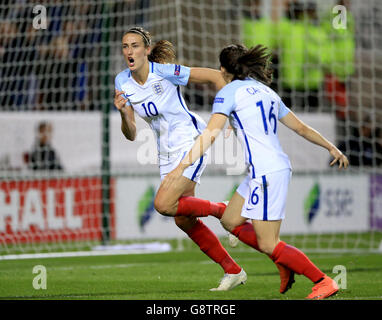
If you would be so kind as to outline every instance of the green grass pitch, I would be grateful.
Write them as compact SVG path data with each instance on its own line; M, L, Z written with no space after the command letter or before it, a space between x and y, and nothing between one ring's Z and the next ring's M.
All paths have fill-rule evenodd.
M75 300L195 300L212 300L303 299L311 292L312 283L303 276L296 275L296 282L291 290L283 295L279 293L279 275L276 267L269 258L246 247L240 245L236 248L226 247L230 254L246 271L248 275L247 283L227 292L210 292L209 289L217 286L223 274L221 266L211 262L196 246L190 245L185 250L154 254L140 254L88 257L11 260L0 261L0 299ZM322 270L333 278L337 276L332 270L337 264L346 267L346 289L341 289L338 294L328 299L374 300L382 299L382 254L350 254L308 253L309 258ZM31 272L36 264L45 266L47 273L47 289L33 289L33 280L36 275Z

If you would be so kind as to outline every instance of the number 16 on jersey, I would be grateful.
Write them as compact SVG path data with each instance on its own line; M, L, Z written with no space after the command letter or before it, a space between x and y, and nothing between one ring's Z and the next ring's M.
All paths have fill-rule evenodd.
M268 122L266 118L263 102L262 100L261 100L256 103L256 106L260 107L261 111L265 134L269 135L268 134L268 123L269 121L269 123L271 126L273 121L273 133L276 134L277 126L277 121L276 116L274 113L274 101L271 101L271 107L269 111L268 118Z

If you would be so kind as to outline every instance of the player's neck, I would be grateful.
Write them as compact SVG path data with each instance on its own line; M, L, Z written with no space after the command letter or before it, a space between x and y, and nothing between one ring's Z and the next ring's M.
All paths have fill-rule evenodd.
M147 62L138 70L136 70L132 72L132 76L137 83L141 85L144 85L147 80L149 73L149 62Z

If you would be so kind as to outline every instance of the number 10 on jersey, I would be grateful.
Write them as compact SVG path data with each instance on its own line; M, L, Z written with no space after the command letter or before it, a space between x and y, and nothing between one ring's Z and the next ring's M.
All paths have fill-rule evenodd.
M153 102L149 102L146 108L146 104L144 103L142 103L142 107L143 107L145 112L148 118L149 117L154 116L158 116L158 111L154 103Z

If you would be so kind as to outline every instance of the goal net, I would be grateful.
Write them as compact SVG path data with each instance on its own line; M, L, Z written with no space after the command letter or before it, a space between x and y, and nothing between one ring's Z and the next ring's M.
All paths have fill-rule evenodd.
M303 140L279 124L279 137L284 150L290 157L294 170L288 196L286 217L281 230L281 236L302 249L347 251L351 250L374 251L381 249L382 211L382 95L382 2L375 0L325 1L177 0L113 0L27 1L1 1L0 11L0 255L6 254L90 249L94 246L152 239L183 239L185 235L175 225L172 219L160 216L153 207L153 200L160 183L154 135L142 119L137 118L137 142L126 141L120 130L120 116L113 105L114 77L126 67L121 50L121 38L131 26L142 26L152 34L154 42L165 39L173 43L177 52L177 63L192 66L219 68L218 56L221 49L230 43L243 43L248 47L263 44L273 53L274 77L271 86L300 118L339 146L350 159L351 167L344 172L329 167L330 158L326 151ZM243 152L232 134L227 139L220 135L212 149L207 168L197 189L197 196L214 201L228 200L244 177ZM209 85L190 84L182 90L188 107L208 121L215 92ZM218 236L225 237L226 233L216 219L205 218L206 222Z

